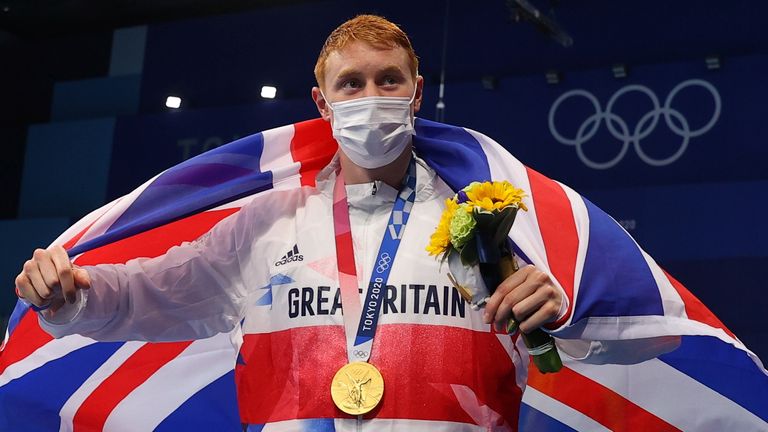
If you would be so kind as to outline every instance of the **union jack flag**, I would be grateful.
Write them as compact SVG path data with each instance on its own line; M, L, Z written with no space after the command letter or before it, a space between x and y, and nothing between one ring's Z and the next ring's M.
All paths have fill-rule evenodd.
M539 431L670 430L708 431L713 430L768 431L768 374L760 361L702 303L656 264L613 219L571 189L524 166L490 138L471 130L418 119L414 141L416 151L455 191L473 181L506 180L531 193L528 217L517 220L511 237L522 258L548 272L570 297L569 312L551 328L558 338L612 341L681 336L680 348L643 363L591 365L565 358L562 372L544 375L529 367L527 381L516 383L524 388L518 429ZM0 430L16 431L157 430L240 430L234 375L237 354L227 333L203 340L168 343L121 342L103 343L74 335L55 340L40 329L36 315L21 301L14 310L0 354ZM314 185L316 173L329 162L337 147L326 122L316 119L258 133L223 146L168 169L129 194L89 214L54 241L70 250L76 264L121 263L136 257L160 256L173 245L196 239L261 191ZM305 430L334 430L332 420L298 425Z

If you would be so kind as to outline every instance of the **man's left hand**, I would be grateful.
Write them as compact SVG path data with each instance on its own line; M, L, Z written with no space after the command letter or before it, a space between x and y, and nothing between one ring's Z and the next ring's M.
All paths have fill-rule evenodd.
M505 330L509 321L513 316L517 319L520 331L527 333L546 324L557 320L563 303L563 295L561 290L555 286L549 276L531 264L520 269L502 282L485 305L484 322L490 324L492 321L499 332Z

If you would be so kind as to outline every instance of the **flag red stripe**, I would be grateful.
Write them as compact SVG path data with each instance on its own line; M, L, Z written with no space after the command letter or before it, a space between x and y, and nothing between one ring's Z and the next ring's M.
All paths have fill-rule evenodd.
M206 211L147 231L86 252L75 261L79 265L92 265L104 263L123 263L133 258L140 257L154 257L164 254L168 249L185 241L193 241L209 230L218 222L239 210L239 208L229 208L229 209Z
M563 324L571 315L573 300L576 259L578 251L579 241L572 209L566 193L558 183L527 167L527 169L531 190L530 192L534 202L539 227L546 251L548 263L553 275L560 283L570 300L569 309L565 316L557 322L549 324L548 328L556 328Z
M382 372L385 383L384 398L373 415L379 418L395 418L450 421L475 423L460 406L451 386L468 386L482 405L486 405L499 414L512 426L516 425L521 394L515 383L515 370L512 362L495 334L445 326L404 324L388 324L378 326L370 362ZM347 362L343 326L317 326L298 328L267 334L246 334L241 352L245 365L236 365L237 385L242 421L252 425L298 418L328 418L345 416L334 405L330 396L331 380L338 369Z
M8 339L7 343L0 353L0 375L4 372L7 367L25 358L44 345L54 339L39 327L37 314L28 309L13 332L13 337Z
M612 390L566 367L556 373L540 374L531 363L529 370L528 385L591 418L614 432L641 430L658 432L679 431L679 429L640 407Z
M75 246L80 239L92 226L98 219L98 218L93 220L90 224L69 240L65 242L62 246L67 250Z
M315 119L294 124L294 134L290 148L291 154L294 160L301 163L300 172L302 186L315 186L315 179L318 172L327 165L333 155L337 151L338 146L332 135L329 122L319 119Z
M665 271L665 275L680 296L684 303L687 316L689 319L707 324L715 328L720 328L736 340L735 334L730 331L705 305L672 276Z
M132 355L116 370L106 379L100 383L79 407L73 419L73 428L74 432L85 431L102 430L109 415L120 402L129 394L168 362L176 357L193 342L175 342L173 343L157 343L144 345Z

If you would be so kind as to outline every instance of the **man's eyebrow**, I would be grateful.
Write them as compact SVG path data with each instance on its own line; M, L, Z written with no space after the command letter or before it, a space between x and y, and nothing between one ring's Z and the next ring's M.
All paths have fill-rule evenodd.
M404 74L404 73L401 69L401 68L396 65L390 65L386 67L379 71L380 74Z
M355 75L359 75L361 73L357 70L352 68L344 68L336 75L335 80L335 81L339 81Z
M336 75L335 81L339 81L350 77L358 75L361 73L359 70L352 68L344 68ZM377 72L377 74L394 74L405 75L401 68L396 65L388 65L382 69Z

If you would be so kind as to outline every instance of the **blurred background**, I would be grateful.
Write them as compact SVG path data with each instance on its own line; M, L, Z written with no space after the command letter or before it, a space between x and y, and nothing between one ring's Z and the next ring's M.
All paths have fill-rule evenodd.
M185 0L0 0L0 183L3 189L0 205L0 309L3 329L14 304L13 279L35 247L48 245L65 228L91 210L127 192L160 171L211 148L261 130L318 116L310 97L315 59L327 34L341 22L360 13L378 13L401 25L413 41L427 83L421 117L477 129L503 144L524 163L576 189L616 218L656 260L713 310L764 362L768 357L768 297L763 293L768 277L768 124L764 102L768 99L768 35L763 20L768 14L768 1L731 1L487 0L365 1ZM440 82L444 82L444 110L437 111Z

